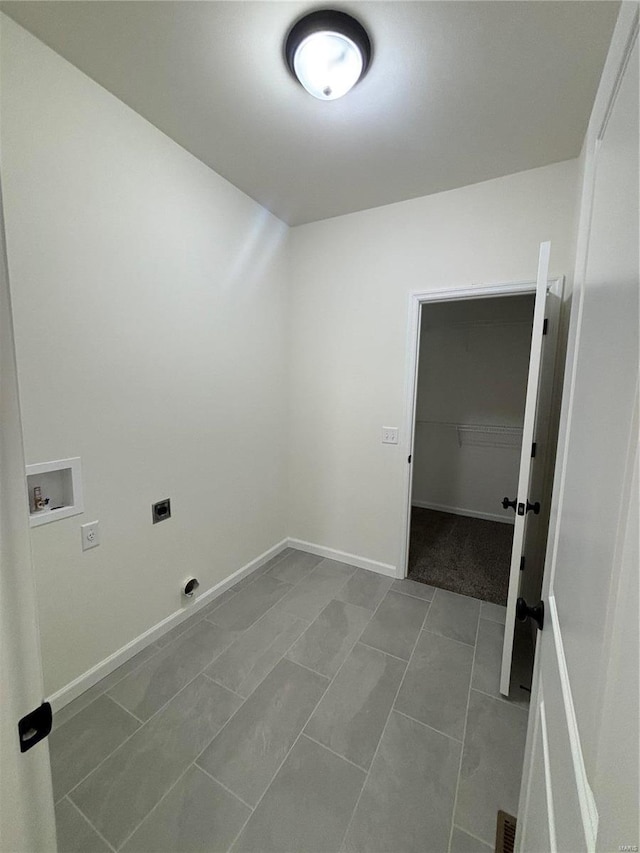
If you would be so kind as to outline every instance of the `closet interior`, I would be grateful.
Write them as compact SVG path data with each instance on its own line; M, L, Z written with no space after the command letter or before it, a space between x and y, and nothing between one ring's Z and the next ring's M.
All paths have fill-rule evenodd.
M502 508L503 497L516 493L521 447L534 303L532 294L494 298L428 303L422 306L414 444L411 525L408 578L501 605L506 604L513 533L513 510Z

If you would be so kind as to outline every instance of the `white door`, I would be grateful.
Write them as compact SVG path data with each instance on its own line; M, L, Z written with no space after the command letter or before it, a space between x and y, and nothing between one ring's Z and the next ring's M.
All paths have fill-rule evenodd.
M508 696L510 688L517 600L520 592L521 578L521 563L526 548L529 513L541 511L536 495L532 495L530 490L533 468L540 461L532 457L532 446L534 442L538 407L544 338L544 325L546 310L549 270L550 242L545 242L540 246L528 376L517 492L512 500L515 519L510 569L500 688L501 693Z
M516 844L519 851L608 851L637 850L640 843L638 805L639 704L638 693L638 295L640 290L638 192L638 85L637 4L623 4L587 135L585 172L569 350L543 594L546 620L538 641Z
M0 676L2 711L0 717L0 851L8 853L50 853L56 850L56 841L48 746L46 739L35 744L29 751L21 752L17 722L43 702L43 685L28 526L27 494L5 248L1 198L0 199L0 419L2 426L0 433Z

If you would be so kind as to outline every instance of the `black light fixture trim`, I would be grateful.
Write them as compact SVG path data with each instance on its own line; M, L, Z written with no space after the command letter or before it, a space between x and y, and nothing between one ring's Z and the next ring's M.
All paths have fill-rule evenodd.
M296 80L298 80L294 67L294 59L296 51L300 45L306 38L314 33L327 31L341 34L352 40L362 55L363 67L358 82L364 77L371 63L372 49L370 38L364 27L354 18L346 13L336 10L319 10L304 16L293 25L288 34L285 41L285 57L287 65Z

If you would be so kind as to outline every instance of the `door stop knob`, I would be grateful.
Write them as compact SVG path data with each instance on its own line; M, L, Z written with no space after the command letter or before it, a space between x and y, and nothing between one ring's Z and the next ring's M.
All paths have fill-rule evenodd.
M516 618L520 621L524 622L529 618L533 619L536 623L539 631L543 630L544 618L544 604L542 600L537 604L533 606L529 606L525 600L525 599L521 597L517 599L516 606Z

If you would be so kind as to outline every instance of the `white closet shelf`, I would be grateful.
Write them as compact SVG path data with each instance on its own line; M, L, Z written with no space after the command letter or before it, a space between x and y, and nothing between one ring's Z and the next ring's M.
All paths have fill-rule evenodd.
M495 424L476 424L430 420L417 420L416 423L420 425L436 426L456 430L459 446L474 446L495 447L513 449L519 449L522 442L522 428Z
M465 321L442 323L427 323L422 325L422 328L432 331L436 330L463 329L510 327L532 326L532 318L523 320L485 321Z

